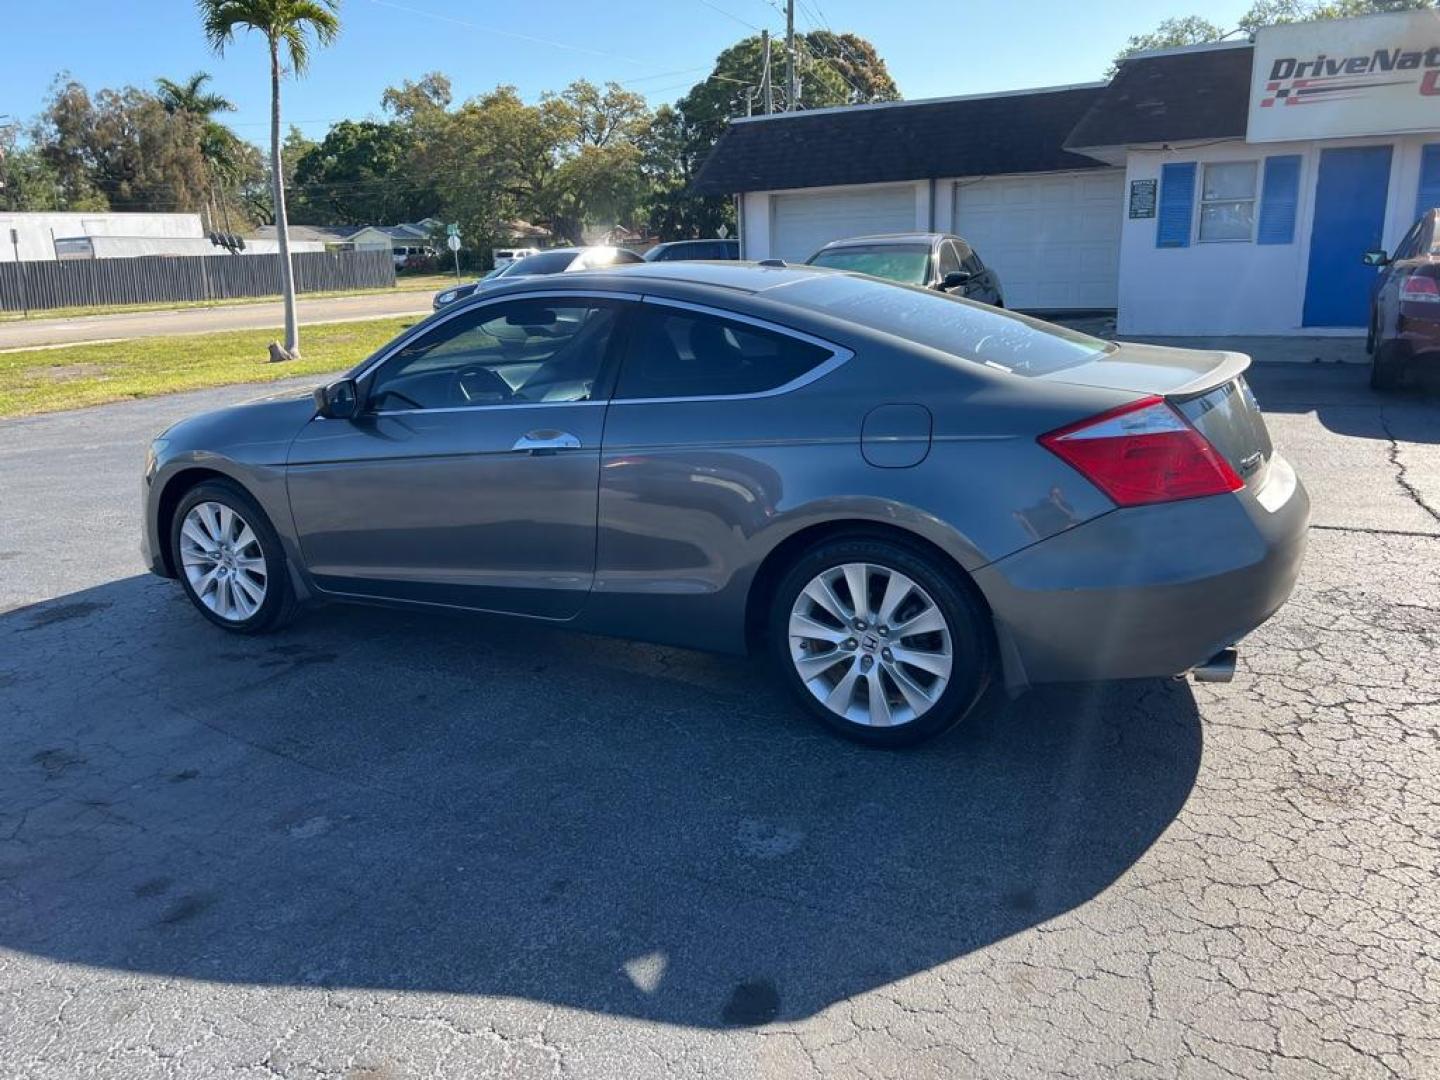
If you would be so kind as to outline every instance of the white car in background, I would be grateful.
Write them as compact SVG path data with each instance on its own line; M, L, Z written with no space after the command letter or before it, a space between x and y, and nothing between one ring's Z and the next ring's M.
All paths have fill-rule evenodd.
M540 249L532 247L497 249L492 250L493 265L495 269L502 269L511 263L531 255L538 254Z

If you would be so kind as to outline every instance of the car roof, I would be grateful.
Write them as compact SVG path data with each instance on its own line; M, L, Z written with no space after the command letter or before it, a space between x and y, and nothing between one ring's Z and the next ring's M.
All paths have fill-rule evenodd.
M738 243L738 237L713 237L709 238L693 238L661 243L653 246L657 248L667 248L690 244L731 243Z
M846 238L827 243L820 250L850 246L868 245L879 242L890 243L909 243L931 245L944 240L961 240L961 237L946 233L904 232L896 233L873 234Z
M754 294L837 271L798 264L785 264L778 261L771 265L733 261L687 262L642 262L578 271L564 275L566 288L594 288L598 278L606 278L606 287L635 289L637 281L712 287ZM555 282L555 275L547 279L536 276L515 280L518 288L524 281L540 288L546 287L542 282ZM486 296L498 295L498 290L492 290Z

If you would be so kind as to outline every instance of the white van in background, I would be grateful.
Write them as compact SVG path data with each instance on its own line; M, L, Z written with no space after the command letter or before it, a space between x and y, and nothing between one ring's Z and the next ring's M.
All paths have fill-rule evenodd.
M532 247L519 248L492 249L493 264L495 269L500 269L520 259L539 253L539 249Z

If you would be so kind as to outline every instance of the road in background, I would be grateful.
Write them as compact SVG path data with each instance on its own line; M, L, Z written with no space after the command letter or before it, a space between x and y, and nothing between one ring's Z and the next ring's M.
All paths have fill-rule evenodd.
M282 302L277 299L257 303L184 308L55 319L20 320L0 322L0 350L75 343L280 327L284 319ZM297 306L303 336L303 324L357 321L432 312L432 293L428 291L398 291L343 297L298 299Z

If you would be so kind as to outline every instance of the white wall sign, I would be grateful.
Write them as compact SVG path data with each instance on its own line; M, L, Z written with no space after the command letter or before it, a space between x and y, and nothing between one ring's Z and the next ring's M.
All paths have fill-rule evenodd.
M1430 10L1268 27L1259 30L1255 45L1247 136L1250 142L1440 130L1440 12Z

